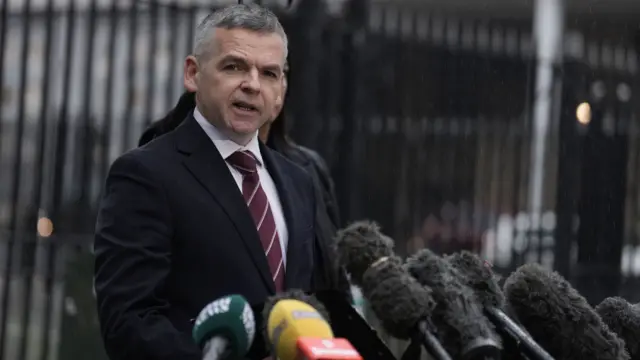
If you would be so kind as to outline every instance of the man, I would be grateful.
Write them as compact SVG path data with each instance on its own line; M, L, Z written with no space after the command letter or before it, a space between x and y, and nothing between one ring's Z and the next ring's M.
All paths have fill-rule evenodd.
M287 53L287 38L278 20L271 12L256 5L234 5L210 14L197 28L193 52L184 62L184 86L196 94L196 109L178 128L140 148L128 152L115 161L109 173L97 223L95 242L95 284L100 322L106 349L112 360L158 360L163 359L200 360L202 355L190 337L194 318L207 303L229 294L242 294L253 304L258 304L277 291L294 288L311 289L313 268L318 265L314 235L315 200L312 180L303 170L259 142L258 129L273 117L283 98L283 70ZM267 354L255 345L250 357L260 359Z

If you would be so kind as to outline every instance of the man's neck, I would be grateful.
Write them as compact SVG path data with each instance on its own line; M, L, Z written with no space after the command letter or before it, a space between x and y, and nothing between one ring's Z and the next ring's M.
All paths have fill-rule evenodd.
M226 129L220 132L228 138L228 139L241 146L247 146L255 136L255 134L247 135L241 135L231 132ZM219 131L221 130L218 127Z
M267 122L269 123L266 123L259 129L258 136L261 141L265 144L266 144L268 139L271 125L271 122Z

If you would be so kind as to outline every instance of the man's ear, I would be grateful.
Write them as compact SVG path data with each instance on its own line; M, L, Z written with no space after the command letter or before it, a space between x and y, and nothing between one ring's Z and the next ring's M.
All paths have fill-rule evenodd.
M288 84L286 74L282 77L281 89L281 93L277 96L276 100L276 104L279 108L283 106L284 99L284 95L286 94Z
M199 75L199 66L197 61L195 57L190 55L185 59L184 66L184 70L183 81L185 89L190 92L197 92L198 88L198 83L197 79Z
M286 91L286 77L283 77L281 81L282 81L281 85L280 92L277 96L274 103L275 104L274 109L275 107L275 114L274 118L278 116L276 115L282 110L284 99L284 94Z
M278 95L275 100L275 104L277 108L278 108L282 107L283 103L282 96L280 95Z

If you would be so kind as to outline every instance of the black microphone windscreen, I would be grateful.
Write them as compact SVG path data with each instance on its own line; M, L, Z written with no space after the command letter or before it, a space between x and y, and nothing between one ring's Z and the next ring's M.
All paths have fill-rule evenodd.
M582 360L587 359L610 360L628 360L629 356L624 348L624 344L602 321L600 317L589 305L585 298L574 289L571 284L555 272L549 271L536 264L527 264L522 266L509 276L504 285L504 292L509 306L534 339L555 358L565 360Z
M430 290L421 285L405 271L402 265L402 260L394 255L382 259L368 269L364 274L362 284L363 294L367 299L372 310L381 322L384 329L395 338L408 339L413 335L417 324L422 320L429 317L435 305Z
M432 313L431 318L438 331L438 336L447 351L455 358L461 358L466 355L465 350L469 348L480 339L485 339L487 343L493 342L493 351L499 353L500 338L495 332L493 326L485 316L483 310L473 292L470 288L459 281L461 276L448 261L427 249L423 249L407 259L406 266L409 273L423 285L431 288L433 297L437 303Z
M483 307L487 316L503 339L503 354L522 354L533 360L548 360L552 358L531 336L524 327L519 325L510 314L503 292L499 285L499 276L492 271L490 265L484 261L477 255L467 251L463 251L446 257L447 261L454 267L462 277L462 281L471 288Z
M505 297L498 283L498 277L482 259L477 255L467 251L452 254L446 257L447 261L454 267L462 277L463 282L473 290L477 298L484 307L495 307L503 310L505 306Z
M265 302L262 311L262 335L266 344L269 344L269 339L267 329L269 315L278 301L288 299L298 300L302 302L306 303L316 309L321 316L328 322L330 322L330 316L325 306L312 295L308 295L304 291L297 289L293 289L285 292L278 293L268 298Z
M618 297L611 297L606 299L596 306L596 310L606 325L624 341L627 350L632 360L636 360L640 359L640 309L628 303L625 299Z
M362 283L363 273L377 260L386 256L392 256L394 243L392 239L381 233L379 227L375 222L365 221L360 221L352 224L344 229L338 231L335 244L337 251L339 263L343 264L346 270L351 276L351 281L359 287Z

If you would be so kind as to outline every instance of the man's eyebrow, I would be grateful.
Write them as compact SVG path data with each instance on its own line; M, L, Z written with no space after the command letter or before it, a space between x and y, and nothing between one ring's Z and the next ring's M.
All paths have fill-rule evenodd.
M246 61L244 58L234 55L227 55L223 57L220 62L223 63L229 62L233 62L246 63Z

